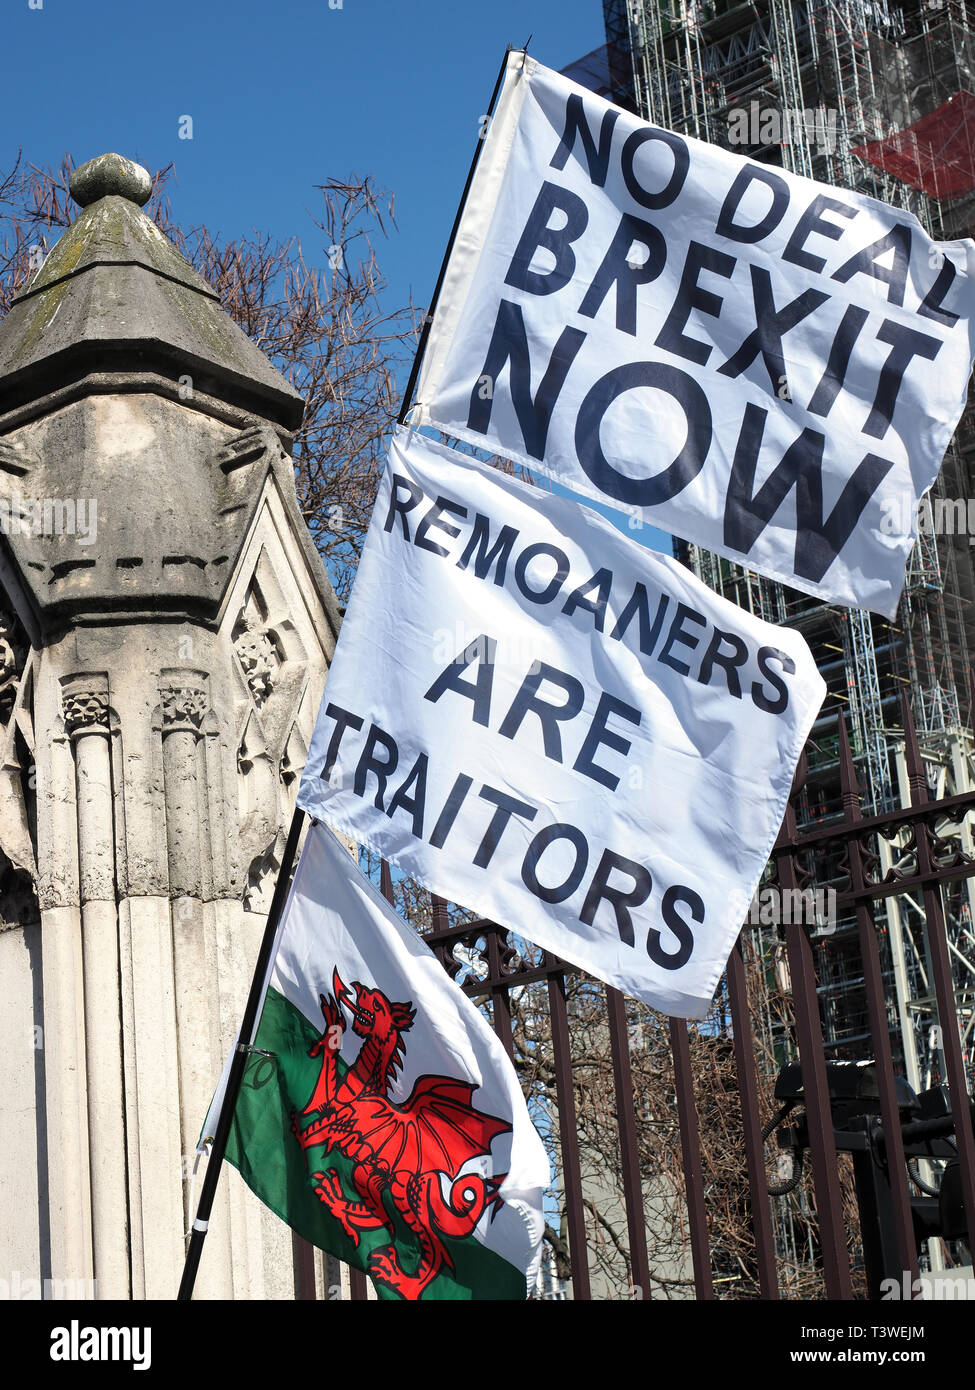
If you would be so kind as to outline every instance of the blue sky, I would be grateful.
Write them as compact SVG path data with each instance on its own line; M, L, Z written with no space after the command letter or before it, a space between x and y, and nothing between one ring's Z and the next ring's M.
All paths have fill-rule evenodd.
M173 215L185 225L203 224L226 239L257 228L283 240L297 234L311 263L325 264L327 256L310 218L320 200L315 185L355 172L393 193L397 228L376 249L387 282L386 307L429 301L487 104L508 42L520 46L532 34L531 53L548 66L560 69L604 43L601 0L491 0L490 5L438 0L340 0L260 0L196 0L191 4L151 4L133 0L3 0L0 17L0 170L10 169L19 148L29 163L55 166L67 149L78 163L111 149L154 168L176 164L170 193ZM633 537L670 549L659 533L647 527ZM181 120L192 118L192 139L180 139Z
M339 10L325 0L196 0L191 4L151 4L135 0L42 0L42 9L29 9L29 0L4 0L0 13L0 169L9 167L19 147L33 164L56 163L67 148L78 162L112 149L155 168L175 160L174 215L184 223L205 223L228 238L258 227L282 238L298 233L309 249L318 247L306 210L317 206L316 186L331 176L368 173L393 194L399 231L377 249L390 285L390 303L404 303L412 291L419 306L429 299L487 103L507 42L521 45L533 31L531 52L549 66L560 68L604 42L600 0L495 0L483 5L454 0L343 0ZM193 140L178 138L179 120L193 117Z

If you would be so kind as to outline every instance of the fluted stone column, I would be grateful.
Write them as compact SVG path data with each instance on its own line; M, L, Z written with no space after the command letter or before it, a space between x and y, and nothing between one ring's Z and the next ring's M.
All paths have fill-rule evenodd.
M130 1297L128 1245L128 1198L124 1158L125 1142L121 1014L109 706L106 677L80 677L65 684L62 699L64 722L72 743L75 761L87 1069L87 1090L94 1276L100 1298L119 1299Z
M46 1223L50 1233L49 1266L38 1268L38 1276L52 1276L63 1287L86 1289L94 1280L88 1110L88 1049L85 1009L84 957L80 903L76 779L70 741L64 729L60 684L39 680L34 712L36 725L49 736L38 741L37 758L38 879L37 891L41 917L41 956L43 983L43 1092L36 1101L46 1109L47 1166Z
M201 725L209 704L202 684L188 678L178 685L171 676L161 690L162 734L166 800L166 818L169 865L170 893L174 899L185 897L199 899L201 883L201 830L200 801L206 790L198 786L197 744L200 737Z

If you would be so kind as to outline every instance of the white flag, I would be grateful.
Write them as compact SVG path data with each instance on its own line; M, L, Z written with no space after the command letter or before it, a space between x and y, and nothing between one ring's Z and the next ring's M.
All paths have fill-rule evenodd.
M975 351L975 243L934 243L911 214L852 192L827 186L650 125L516 52L509 59L507 76L459 228L418 382L416 424L430 424L538 470L587 495L827 601L866 607L893 618L916 531L918 497L931 486L962 410Z
M299 792L298 803L396 864L438 893L514 930L668 1014L697 1018L705 1014L781 824L796 764L826 688L799 633L764 623L714 594L678 563L637 545L584 506L540 492L452 450L401 430L394 441L328 680Z

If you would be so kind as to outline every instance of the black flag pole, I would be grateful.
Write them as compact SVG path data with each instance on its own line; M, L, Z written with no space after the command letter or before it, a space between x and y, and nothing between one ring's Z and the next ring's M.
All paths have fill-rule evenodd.
M230 1071L214 1139L209 1155L196 1216L193 1221L177 1301L191 1300L241 1084L258 1022L265 982L290 881L305 813L296 805L279 873ZM485 118L487 125L479 131L476 147L429 307L426 312L397 422L403 424L409 409L446 272L485 138L502 85L510 53L515 51L510 43L506 48Z
M294 812L240 1029L239 1040L234 1053L212 1147L209 1155L196 1216L193 1222L177 1302L191 1299L239 1092L263 1000L264 986L274 949L276 935L288 890L305 813L296 805Z

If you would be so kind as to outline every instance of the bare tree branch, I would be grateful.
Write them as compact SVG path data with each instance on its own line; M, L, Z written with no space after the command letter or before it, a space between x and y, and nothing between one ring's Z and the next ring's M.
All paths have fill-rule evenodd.
M297 237L281 243L256 230L239 239L222 241L204 226L185 228L173 219L168 193L173 166L155 172L148 214L216 291L225 309L307 401L304 419L295 444L296 485L302 512L342 600L349 594L385 455L385 440L398 409L398 373L412 355L418 327L412 304L390 311L384 307L385 280L380 271L373 241L395 225L391 199L364 176L318 184L323 206L314 221L322 240L321 265L311 265ZM42 169L19 160L0 180L0 315L34 274L54 243L76 214L67 188L74 162L66 154L57 169Z

